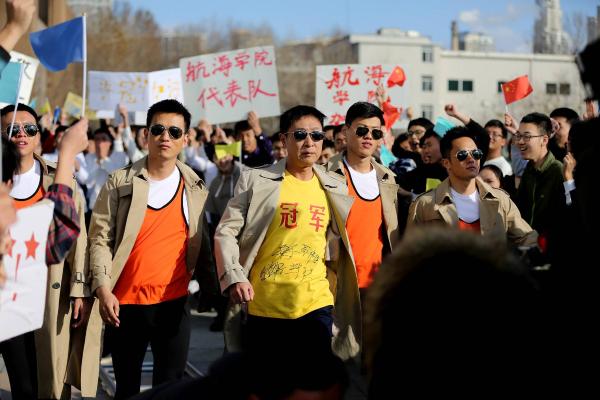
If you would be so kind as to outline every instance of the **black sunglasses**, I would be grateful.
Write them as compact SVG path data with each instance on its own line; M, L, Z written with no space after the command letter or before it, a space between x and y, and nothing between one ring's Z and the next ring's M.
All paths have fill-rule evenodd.
M366 136L369 132L370 131L372 135L373 139L378 140L382 138L383 136L383 131L379 129L370 129L364 126L360 126L356 128L355 132L357 136L362 137Z
M27 136L32 137L36 135L39 131L38 126L34 124L22 124L24 125L16 124L11 124L6 130L6 134L10 136L15 136L18 134L22 127L24 132Z
M180 128L175 126L171 126L167 128L161 124L157 124L150 127L150 133L154 136L158 136L162 135L166 128L168 130L169 136L173 139L177 139L181 138L183 134L183 130Z
M475 149L471 150L460 150L456 153L456 157L458 161L462 161L466 160L469 154L470 154L473 159L475 160L479 160L483 157L483 153L482 150L478 149Z
M322 141L325 137L325 136L324 132L320 131L314 131L310 132L310 133L305 130L300 129L292 132L296 141L300 141L305 140L308 135L310 135L311 139L315 142Z

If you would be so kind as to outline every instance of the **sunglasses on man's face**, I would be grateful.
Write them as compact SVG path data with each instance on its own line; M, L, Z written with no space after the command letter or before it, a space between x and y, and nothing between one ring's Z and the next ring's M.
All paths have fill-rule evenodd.
M36 135L39 131L38 126L34 124L29 124L25 123L27 124L12 124L8 126L6 130L6 134L9 136L16 136L22 128L26 135L30 137L32 137Z
M372 135L372 136L374 140L378 140L382 138L383 136L383 131L379 129L369 129L368 127L362 126L358 126L360 127L356 128L355 132L357 136L362 137L366 136L370 131Z
M483 153L482 150L478 149L475 149L471 150L460 150L456 153L456 157L458 161L462 161L466 160L469 155L475 160L479 160L483 157Z
M169 133L170 138L175 140L181 138L183 134L183 130L181 128L174 126L166 127L160 124L156 124L150 127L150 133L154 136L158 136L162 135L165 130L168 130L168 135Z
M301 129L299 129L292 132L294 137L297 142L302 141L306 139L309 134L312 140L312 141L317 142L323 140L325 137L325 133L321 131L317 131L307 132L308 131Z

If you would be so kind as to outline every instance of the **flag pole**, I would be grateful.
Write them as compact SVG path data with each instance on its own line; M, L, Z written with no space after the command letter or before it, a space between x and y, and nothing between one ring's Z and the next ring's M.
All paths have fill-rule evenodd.
M87 75L87 41L86 28L87 30L86 23L86 13L82 13L83 23L83 78L82 101L82 105L80 119L85 116L86 102L86 97Z
M20 63L19 73L19 77L17 87L17 92L16 96L15 107L13 112L13 116L11 124L11 128L9 134L9 140L12 136L12 126L14 125L16 118L18 108L19 100L19 95L21 86L23 70L24 70L24 64Z

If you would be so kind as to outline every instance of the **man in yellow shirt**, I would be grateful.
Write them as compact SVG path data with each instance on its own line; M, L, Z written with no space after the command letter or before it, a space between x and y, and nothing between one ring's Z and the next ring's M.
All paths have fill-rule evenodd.
M343 178L337 177L316 164L321 151L324 135L322 126L324 115L315 108L307 106L296 106L282 114L280 122L280 137L288 152L288 157L267 168L244 171L236 187L235 195L230 201L215 234L215 249L219 279L222 291L230 297L231 303L225 330L226 342L228 350L236 350L241 346L240 327L240 310L245 322L244 342L249 349L271 344L275 332L288 332L308 321L317 322L314 334L307 340L331 341L333 320L338 330L333 343L334 351L344 359L356 356L360 346L360 309L356 274L345 228L345 224L352 202Z

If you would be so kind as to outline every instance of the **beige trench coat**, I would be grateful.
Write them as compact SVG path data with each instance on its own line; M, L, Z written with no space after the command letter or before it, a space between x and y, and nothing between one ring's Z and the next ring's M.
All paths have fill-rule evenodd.
M286 164L286 158L276 164L264 169L254 169L243 172L236 186L235 195L229 202L215 233L215 255L220 286L223 293L232 284L240 282L248 282L248 275L264 239L278 204L281 182L283 178ZM332 222L328 228L326 256L330 286L335 298L334 313L334 322L337 329L332 344L333 349L342 359L349 359L359 355L362 334L361 329L361 311L356 272L345 225L353 200L348 194L344 178L332 173L328 173L323 167L315 165L313 169L325 192L331 208ZM230 305L227 314L225 326L225 341L228 351L240 351L241 305Z
M518 246L536 246L538 235L521 216L517 207L505 191L493 188L484 182L480 178L476 178L476 184L480 199L480 227L482 235L496 237L503 241L508 240ZM449 178L446 178L437 188L424 193L416 198L410 206L407 231L416 225L429 224L439 224L457 227L459 218L450 194Z
M48 282L43 326L35 332L35 339L37 355L38 394L40 398L58 398L70 396L70 388L65 383L73 384L87 393L93 393L95 397L98 378L99 349L100 347L99 334L84 341L85 334L90 325L74 329L70 327L72 310L70 297L90 297L90 291L85 279L88 274L86 260L86 251L87 237L85 228L84 203L79 193L75 179L72 183L74 200L82 228L79 236L63 263L48 266ZM46 192L54 180L55 164L44 161L41 157L34 156L40 163L42 171L42 184ZM85 345L86 352L91 354L95 351L98 356L83 363L74 361L80 359ZM86 377L82 382L78 381L81 376ZM86 383L83 387L79 383Z
M89 243L90 271L92 275L92 294L100 285L113 289L120 275L134 245L146 213L149 188L146 164L147 156L130 166L113 172L98 196L90 224ZM208 192L204 183L187 165L177 161L176 164L183 178L189 214L188 243L186 262L188 272L192 275L199 256L202 242L203 212Z

